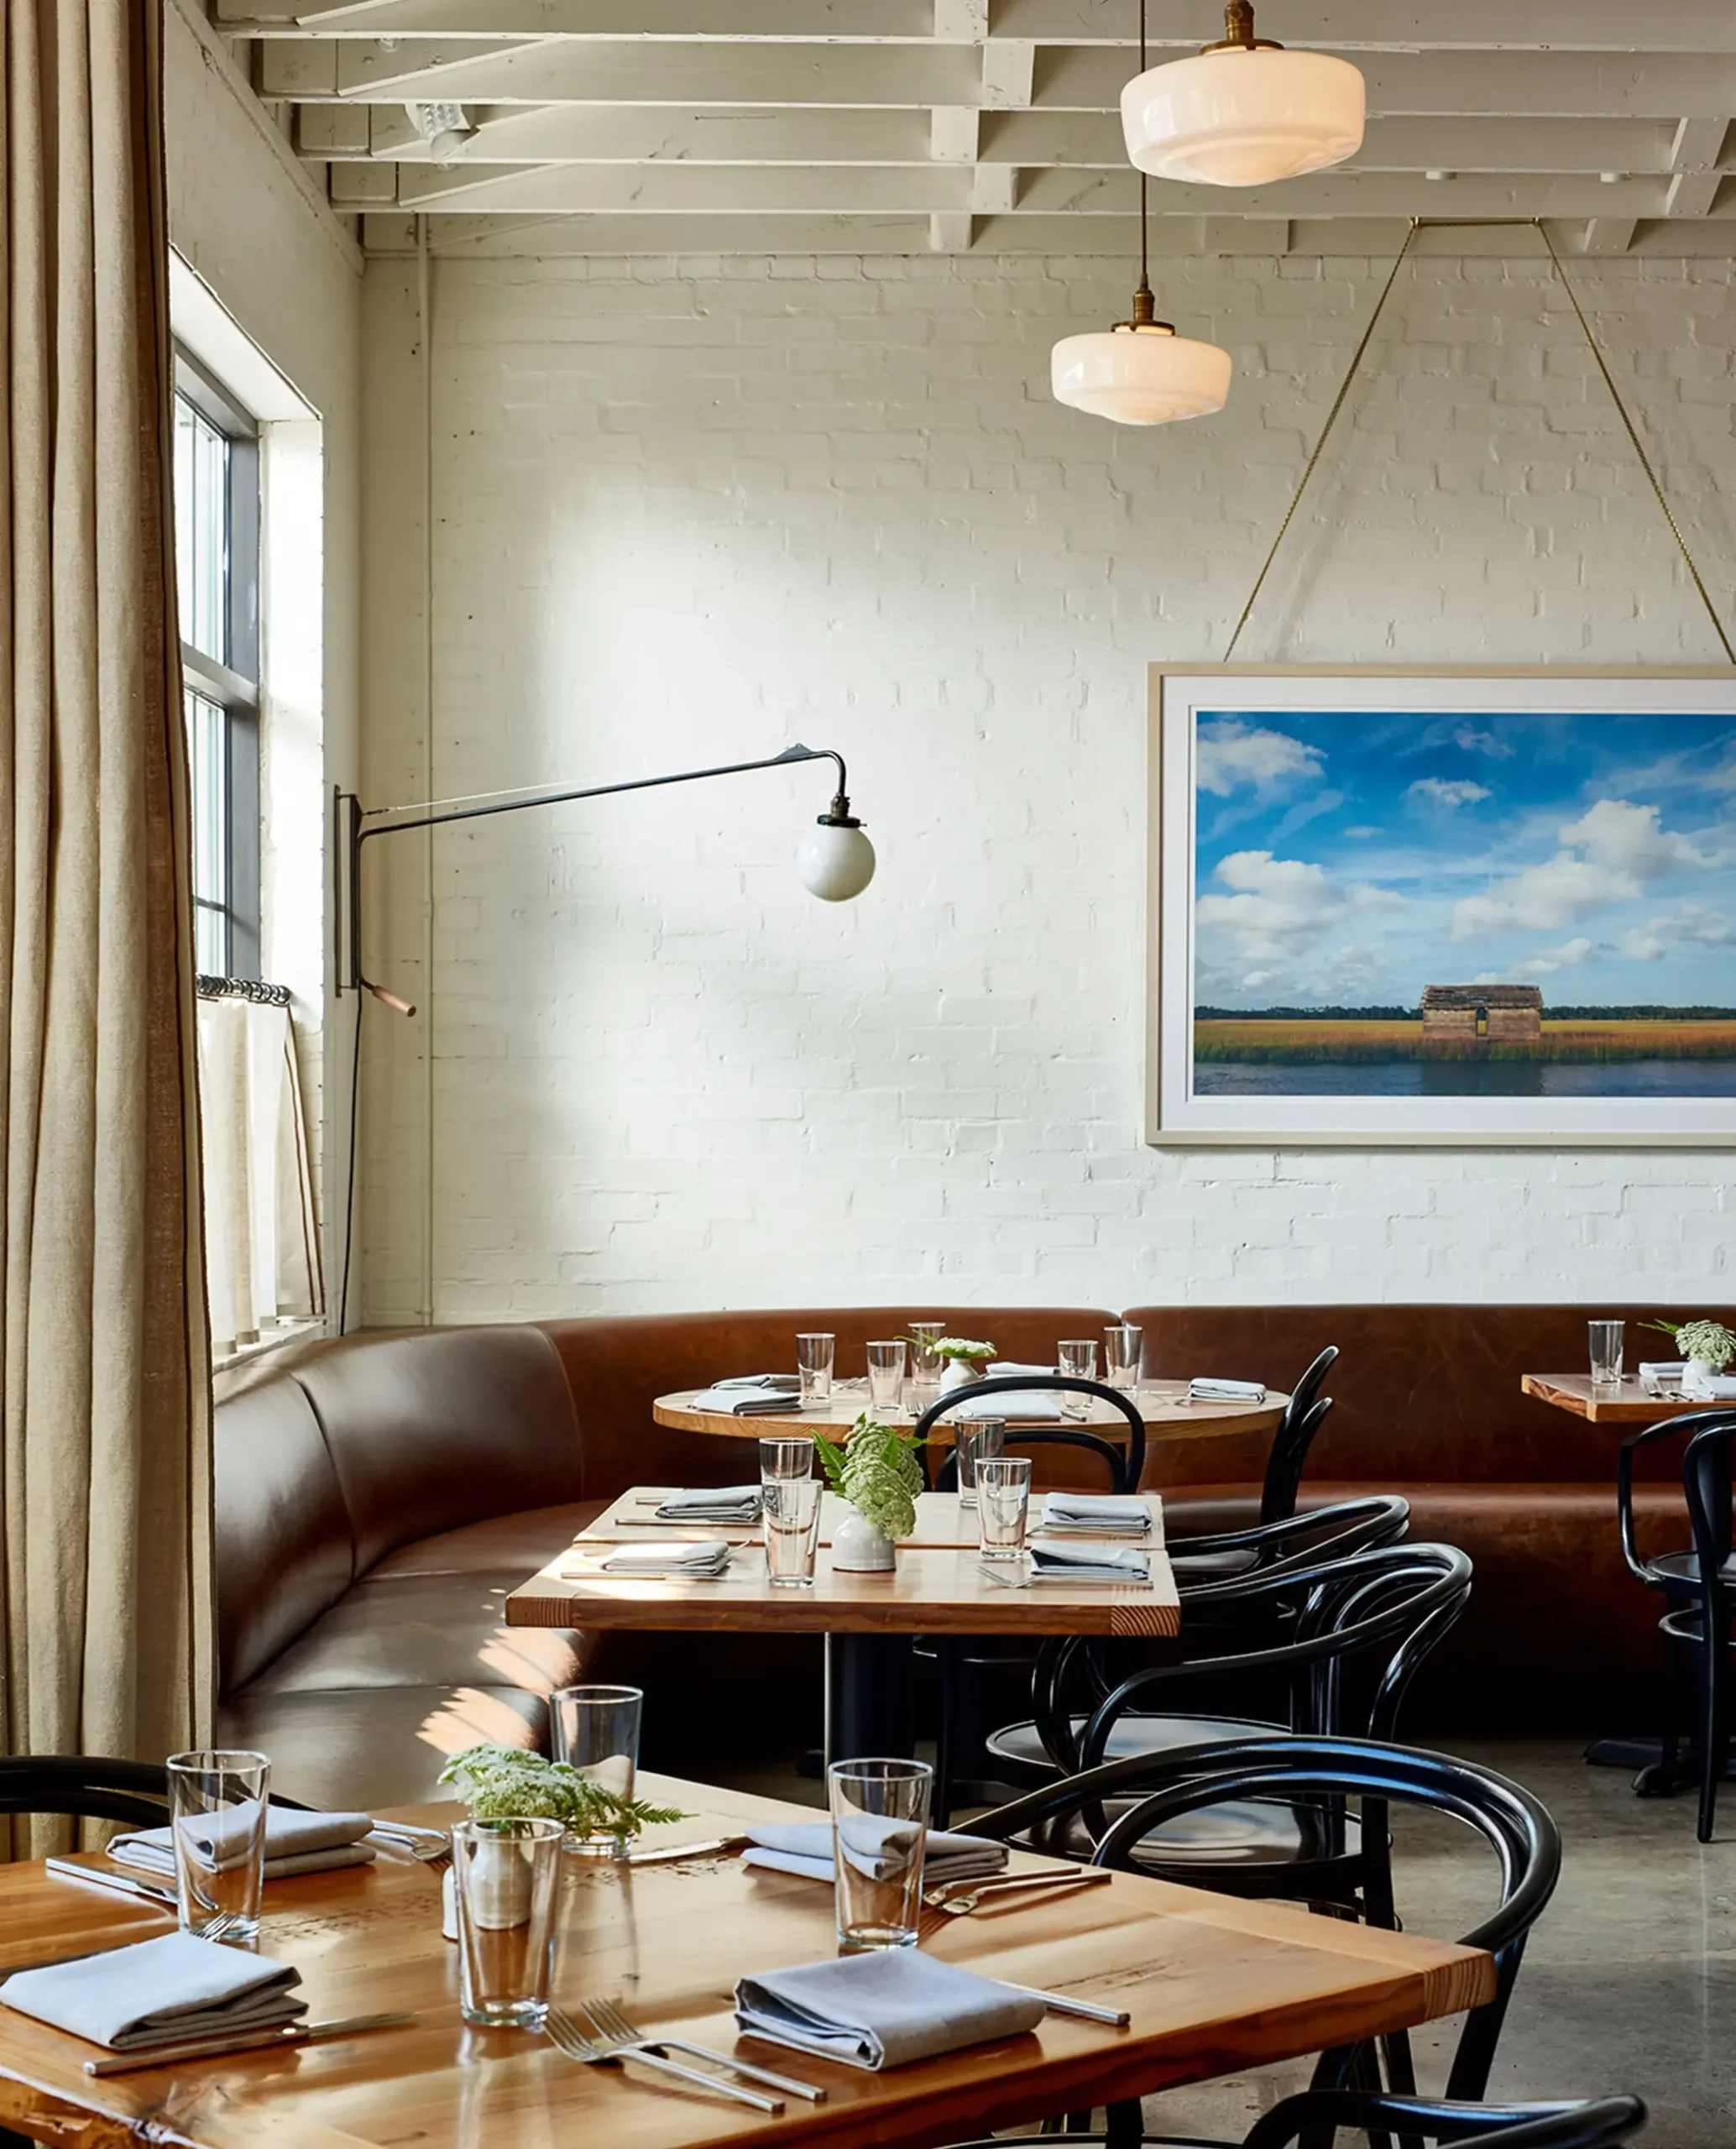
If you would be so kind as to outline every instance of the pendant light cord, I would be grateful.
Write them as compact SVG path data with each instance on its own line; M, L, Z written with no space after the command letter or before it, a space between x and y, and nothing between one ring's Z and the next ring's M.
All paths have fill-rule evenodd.
M1139 175L1140 258L1141 266L1139 292L1148 297L1151 295L1148 268L1148 175L1141 167ZM1147 0L1139 0L1138 19L1138 67L1142 77L1148 71Z
M1430 227L1489 228L1509 220L1425 220L1414 217L1338 389L1325 422L1229 639L1223 661L1230 661L1360 369L1399 275L1421 229ZM1671 507L1657 473L1543 220L1527 220L1542 241L1555 274L1560 280L1587 345L1726 658L1736 667L1736 651Z

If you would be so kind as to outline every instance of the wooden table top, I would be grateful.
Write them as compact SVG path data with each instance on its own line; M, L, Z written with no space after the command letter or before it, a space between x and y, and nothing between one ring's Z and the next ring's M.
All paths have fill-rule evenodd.
M1587 1374L1523 1375L1522 1393L1593 1423L1637 1425L1656 1423L1672 1417L1721 1407L1716 1403L1672 1395L1664 1399L1646 1394L1637 1378L1626 1378L1618 1386L1594 1386Z
M311 2020L392 2010L416 2012L416 2024L332 2042L91 2078L81 2068L96 2047L0 2007L0 2122L86 2149L780 2149L796 2143L860 2149L894 2141L921 2149L995 2127L1219 2075L1451 2015L1493 1995L1493 1963L1481 1951L1120 1874L1107 1885L965 1918L929 1917L923 1943L934 1954L995 1976L1128 2009L1126 2031L1049 2016L1033 2033L876 2075L753 2042L741 2055L825 2088L827 2101L765 2115L632 2068L577 2065L541 2037L465 2028L458 2012L456 1950L439 1937L439 1878L428 1868L383 1858L374 1865L272 1883L266 1890L260 1952L298 1966ZM555 1996L615 1998L637 2026L733 2048L732 1987L740 1974L825 1958L834 1952L831 1889L788 1875L750 1872L731 1857L639 1869L567 1859ZM0 1969L160 1934L170 1922L153 1907L18 1864L0 1869ZM693 1817L646 1839L698 1841L766 1820L814 1819L812 1810L646 1774L646 1793L687 1807ZM405 1817L445 1824L454 1809L421 1807Z
M1035 1584L1017 1588L988 1578L976 1549L899 1545L897 1568L891 1573L862 1574L834 1570L829 1547L820 1546L812 1588L772 1588L761 1549L735 1548L729 1569L715 1581L628 1578L604 1573L599 1565L616 1547L582 1539L505 1598L508 1626L661 1630L819 1632L831 1634L1065 1634L1163 1638L1179 1633L1179 1603L1173 1573L1161 1545L1148 1547L1152 1579L1148 1585Z
M866 1381L837 1384L826 1404L769 1415L744 1417L692 1408L693 1399L705 1390L679 1390L656 1399L652 1407L655 1421L677 1430L740 1438L818 1431L832 1438L848 1430L867 1407ZM1189 1403L1185 1381L1144 1383L1132 1396L1148 1430L1165 1440L1274 1430L1289 1399L1287 1394L1268 1388L1264 1404ZM1127 1420L1111 1405L1092 1398L1084 1419L1048 1420L1049 1425L1064 1424L1124 1439L1127 1436ZM952 1441L951 1425L942 1420L930 1435L936 1443ZM914 1416L907 1409L897 1422L912 1425ZM1018 1426L1008 1425L1008 1440L1016 1441Z
M745 1547L764 1542L760 1525L678 1524L655 1520L655 1508L674 1488L632 1487L581 1532L575 1542L723 1541ZM917 1496L918 1524L907 1544L918 1547L975 1549L979 1543L977 1510L962 1507L955 1493L926 1492ZM839 1524L849 1510L847 1503L829 1489L823 1492L819 1542L831 1545ZM1148 1492L1142 1494L1153 1513L1151 1538L1137 1541L1158 1545L1163 1542L1163 1508L1159 1495ZM1041 1493L1033 1499L1033 1515L1040 1514ZM1085 1538L1084 1542L1111 1541Z

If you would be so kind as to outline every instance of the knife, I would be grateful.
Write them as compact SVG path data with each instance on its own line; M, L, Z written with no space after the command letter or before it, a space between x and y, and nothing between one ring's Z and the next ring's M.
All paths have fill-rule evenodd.
M625 1862L631 1867L677 1862L684 1859L724 1855L745 1848L752 1839L745 1834L709 1839L699 1842L630 1854Z
M45 1861L45 1870L55 1875L143 1899L172 1910L177 1907L179 1899L174 1887L156 1885L130 1875L89 1866L68 1859L49 1857Z
M353 2034L412 2024L419 2018L413 2013L384 2013L291 2026L263 2034L256 2031L159 2045L150 2049L113 2054L84 2063L86 2075L102 2077L147 2069L180 2061L297 2046Z

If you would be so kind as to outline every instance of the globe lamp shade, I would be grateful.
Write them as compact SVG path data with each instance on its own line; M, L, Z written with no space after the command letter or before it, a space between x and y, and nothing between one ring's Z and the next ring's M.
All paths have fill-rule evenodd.
M1175 181L1245 187L1281 181L1336 165L1355 154L1364 139L1365 86L1362 73L1348 62L1326 54L1291 50L1267 44L1228 44L1149 69L1127 84L1121 97L1126 146L1133 165L1149 175Z
M1058 401L1122 424L1150 426L1212 414L1225 406L1233 367L1229 353L1213 344L1179 336L1166 327L1122 324L1111 330L1069 337L1056 343L1052 353L1052 390Z
M818 899L834 902L850 900L861 893L871 883L876 865L873 847L859 822L847 818L823 815L801 844L797 865L803 885Z

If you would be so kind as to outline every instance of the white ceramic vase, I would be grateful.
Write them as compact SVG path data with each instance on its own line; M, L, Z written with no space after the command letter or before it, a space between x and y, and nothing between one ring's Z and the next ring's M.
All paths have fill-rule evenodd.
M971 1385L985 1378L984 1362L978 1360L953 1358L948 1361L939 1381L939 1392L944 1393Z
M891 1572L896 1566L896 1543L854 1507L850 1507L835 1531L831 1549L831 1564L836 1571L856 1573Z
M484 1930L510 1930L528 1922L531 1908L531 1869L515 1843L481 1844L475 1854L477 1862L472 1899L477 1925ZM442 1936L455 1942L458 1937L455 1873L449 1865L442 1874Z

